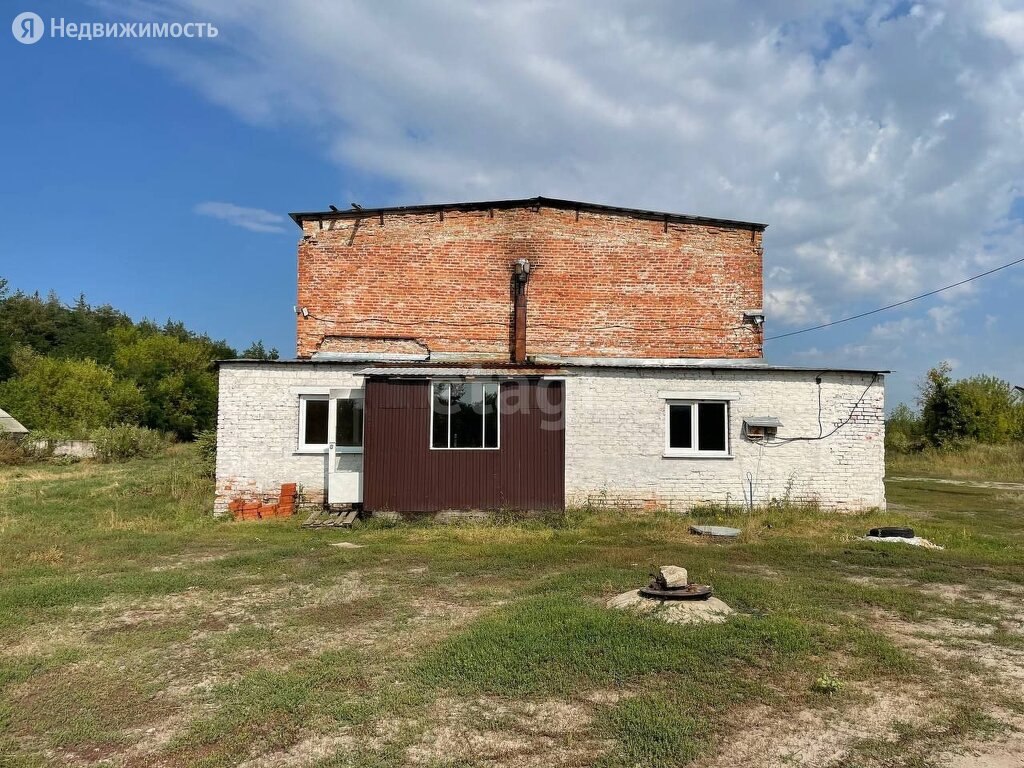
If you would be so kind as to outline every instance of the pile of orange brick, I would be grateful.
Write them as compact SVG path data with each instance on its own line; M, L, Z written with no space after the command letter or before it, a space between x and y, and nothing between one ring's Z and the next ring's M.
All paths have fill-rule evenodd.
M279 495L276 502L272 501L241 497L230 500L228 507L235 521L244 521L282 517L289 517L295 514L297 494L297 485L293 483L286 483L281 486Z

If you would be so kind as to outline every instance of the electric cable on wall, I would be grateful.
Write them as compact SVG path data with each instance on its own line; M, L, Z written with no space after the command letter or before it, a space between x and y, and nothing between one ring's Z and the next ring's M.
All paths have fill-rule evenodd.
M857 409L861 404L872 387L877 381L879 376L876 372L867 386L852 407L846 418L826 434L822 434L823 430L821 419L822 412L821 389L820 378L818 385L818 412L819 436L800 436L785 438L781 438L766 444L770 447L778 447L793 442L824 440L834 435L851 421L856 414Z

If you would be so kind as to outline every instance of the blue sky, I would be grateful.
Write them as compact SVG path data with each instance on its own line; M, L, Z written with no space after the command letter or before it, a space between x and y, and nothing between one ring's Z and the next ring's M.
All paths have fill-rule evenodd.
M0 272L16 288L111 303L135 317L173 318L242 347L256 338L293 353L296 230L284 213L358 201L365 205L545 195L766 222L766 302L769 335L835 319L945 284L1021 256L1024 187L1024 9L1007 2L702 2L477 4L442 0L429 4L320 2L207 4L176 0L163 3L24 3L9 8L72 21L210 21L221 32L215 40L43 40L22 46L1 26L0 80L4 97ZM930 365L947 358L961 375L987 371L1024 384L1020 305L1024 268L1019 267L902 310L769 344L766 355L774 362L890 368L889 403L914 397L914 383Z

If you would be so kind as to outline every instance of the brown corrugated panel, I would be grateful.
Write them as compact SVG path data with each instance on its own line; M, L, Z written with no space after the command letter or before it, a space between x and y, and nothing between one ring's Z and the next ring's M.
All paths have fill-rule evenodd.
M430 448L430 382L425 380L369 379L366 386L364 438L364 506L368 511L429 512L453 509L496 509L535 510L564 509L564 386L562 381L517 381L501 383L503 404L517 400L507 388L523 388L517 395L525 398L528 407L502 407L500 445L497 450L435 450Z

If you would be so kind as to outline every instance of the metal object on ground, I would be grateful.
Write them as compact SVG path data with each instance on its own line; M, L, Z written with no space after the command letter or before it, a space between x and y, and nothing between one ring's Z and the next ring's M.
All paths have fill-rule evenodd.
M689 530L692 534L726 538L734 538L739 536L742 530L724 526L702 525L691 525Z
M639 592L643 597L662 600L706 600L713 594L712 588L708 585L690 584L683 587L671 588L664 588L655 578L648 586L640 588Z
M870 529L868 535L874 537L887 537L910 538L914 538L914 533L913 529L906 527L880 527Z

